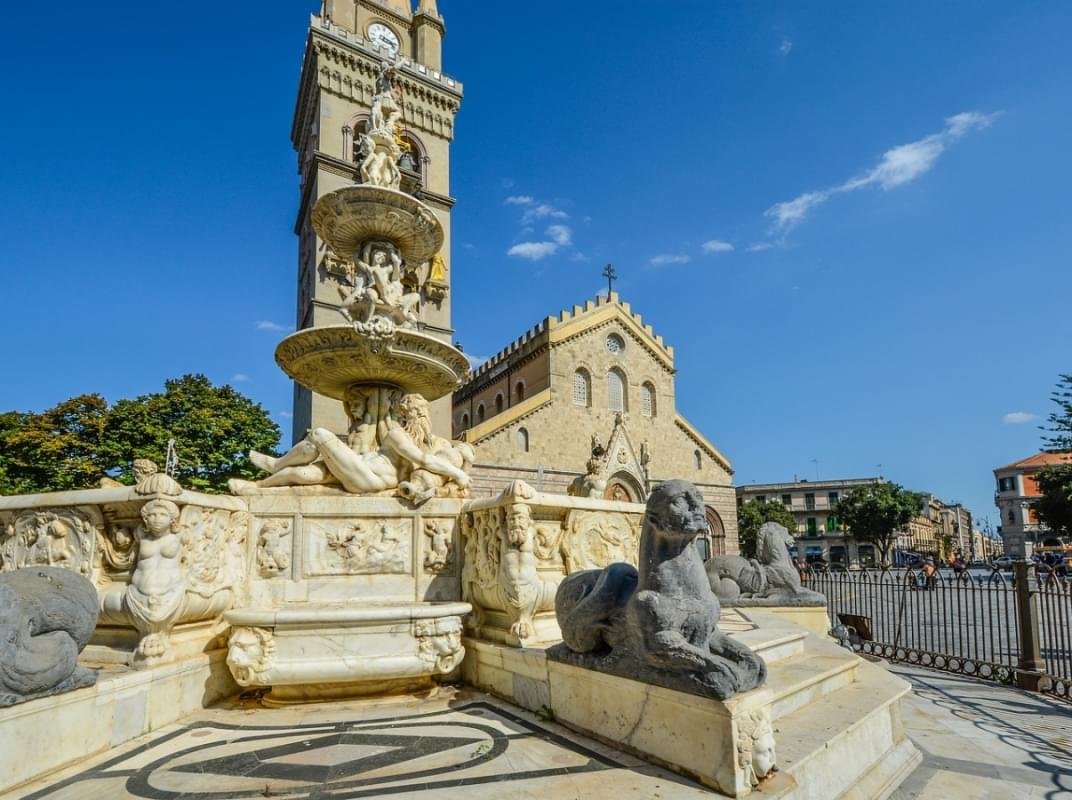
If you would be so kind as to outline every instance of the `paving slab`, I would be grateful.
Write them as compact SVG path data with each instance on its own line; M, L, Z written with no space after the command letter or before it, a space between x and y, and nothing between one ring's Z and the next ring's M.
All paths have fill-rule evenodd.
M912 683L914 691L903 704L905 730L923 755L923 762L891 797L896 800L1072 800L1072 707L1041 695L957 675L903 665L887 665L890 670Z

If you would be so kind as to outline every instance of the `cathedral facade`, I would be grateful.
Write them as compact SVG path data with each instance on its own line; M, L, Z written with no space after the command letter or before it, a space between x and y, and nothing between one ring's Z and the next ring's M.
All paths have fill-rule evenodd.
M644 502L655 484L680 477L696 484L704 495L712 535L709 544L712 553L738 552L732 463L676 410L674 350L614 292L544 320L482 365L453 398L453 435L475 447L474 494L492 496L519 478L544 491Z

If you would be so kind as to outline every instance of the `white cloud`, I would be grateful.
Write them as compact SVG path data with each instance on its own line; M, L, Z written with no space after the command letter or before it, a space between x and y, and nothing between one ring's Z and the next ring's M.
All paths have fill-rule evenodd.
M805 193L790 201L781 202L776 204L766 211L765 215L774 221L774 226L777 230L786 231L802 221L812 208L824 202L830 195L831 191Z
M568 226L562 225L552 225L547 229L546 234L553 242L561 247L569 246L572 242L572 231Z
M778 50L780 55L786 56L790 53L793 48L793 43L790 39L783 37Z
M876 166L838 185L826 189L803 193L793 200L777 203L764 213L772 222L772 230L784 234L803 221L811 211L834 195L873 186L889 191L914 181L931 170L948 146L969 132L986 128L998 117L999 113L987 114L975 111L961 113L947 118L943 130L913 142L893 147L885 152Z
M571 261L578 262L587 262L591 261L591 257L588 255L579 251L574 253L571 257Z
M649 265L657 267L675 264L682 264L687 263L692 259L687 255L661 254L654 257L649 260Z
M282 332L289 329L285 326L272 321L265 320L261 320L255 323L258 330L276 332Z
M550 225L545 232L547 240L536 242L524 242L513 246L507 251L507 255L523 258L534 261L538 261L555 254L562 248L572 245L572 230L566 225Z
M232 376L231 381L233 383L238 383L249 382L252 380L249 375L242 373L236 373Z
M553 242L526 242L515 245L508 250L507 255L526 259L534 261L539 261L557 252L560 246Z
M731 252L735 249L733 244L719 240L712 240L705 242L702 246L703 252L709 254Z
M276 413L280 418L287 419L292 419L294 415L290 412L284 411L280 411Z
M1004 416L1004 424L1013 425L1025 424L1037 421L1040 416L1028 412L1018 411L1009 413Z
M749 246L747 249L748 252L759 252L771 249L775 245L770 242L759 242Z
M541 204L532 205L527 208L522 217L522 224L528 224L534 221L548 218L553 219L568 219L569 214L555 207L548 204L540 203Z
M527 195L515 195L506 198L505 203L522 209L518 239L524 240L508 249L507 255L534 261L539 261L556 254L562 249L571 247L573 243L573 231L571 227L560 222L569 219L569 214L553 205L537 201L534 197ZM541 238L536 232L537 228L548 225Z

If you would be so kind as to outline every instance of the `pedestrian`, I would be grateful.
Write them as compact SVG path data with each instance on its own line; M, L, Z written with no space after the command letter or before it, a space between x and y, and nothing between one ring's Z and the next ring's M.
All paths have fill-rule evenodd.
M929 558L924 562L923 571L925 582L925 588L928 590L934 590L936 583L938 570L933 559Z

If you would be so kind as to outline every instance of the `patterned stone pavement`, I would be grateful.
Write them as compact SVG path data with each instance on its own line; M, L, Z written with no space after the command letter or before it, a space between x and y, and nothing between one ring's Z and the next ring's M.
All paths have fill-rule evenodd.
M1039 695L954 675L894 664L889 669L912 683L916 692L905 703L905 726L910 737L923 754L923 762L892 797L897 800L1072 800L1072 706L1052 701Z
M14 795L29 800L236 800L262 798L285 800L329 800L333 798L399 798L489 800L496 798L588 798L612 796L617 800L647 800L651 798L710 798L713 794L668 772L565 731L561 727L474 692L443 689L433 699L325 705L273 710L253 706L211 709L108 754L89 766L73 768Z
M204 712L8 796L36 800L236 800L260 798L287 800L418 797L428 800L514 798L648 800L710 798L716 796L693 783L644 762L571 733L557 725L472 691L444 688L434 697L270 709L239 701ZM905 702L906 731L924 755L923 763L893 795L894 800L1072 800L1072 708L1037 695L943 673L895 665L891 670L911 681L917 692Z

